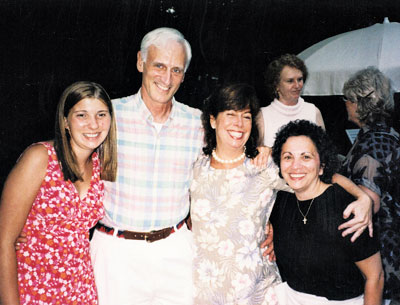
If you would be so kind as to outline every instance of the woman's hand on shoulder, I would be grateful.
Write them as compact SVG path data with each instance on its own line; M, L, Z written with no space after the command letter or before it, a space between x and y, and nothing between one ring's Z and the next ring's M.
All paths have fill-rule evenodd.
M263 251L263 256L268 258L271 262L274 261L276 261L276 258L274 250L273 237L273 228L271 223L269 221L268 223L265 230L265 234L266 238L262 243L260 246Z
M351 241L354 242L363 232L368 226L369 234L372 238L373 233L372 214L372 201L370 197L364 193L365 195L359 197L358 199L347 206L343 213L343 218L347 219L352 213L354 218L340 225L338 229L341 230L346 229L342 232L342 236L344 237L349 234L354 233L351 238Z
M346 229L342 232L342 236L344 237L349 234L354 233L351 238L352 243L361 235L364 230L368 227L371 238L373 233L372 218L372 202L369 196L359 187L353 182L349 179L339 174L334 174L332 178L332 183L337 183L349 193L358 199L347 206L343 213L343 218L348 219L352 213L354 216L354 218L342 224L337 228L340 230Z
M268 159L271 155L272 150L270 147L264 146L260 146L256 148L259 152L259 153L255 158L251 160L251 164L252 164L258 167L263 168L261 167L266 167L268 160Z

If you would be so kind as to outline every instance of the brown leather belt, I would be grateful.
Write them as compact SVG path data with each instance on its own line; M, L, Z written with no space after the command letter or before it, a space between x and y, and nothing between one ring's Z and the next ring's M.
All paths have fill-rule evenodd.
M133 240L144 240L150 243L159 240L167 238L171 234L175 232L175 228L173 227L170 227L155 231L145 232L136 232L124 230L118 230L116 236L120 238L128 239ZM100 231L110 235L114 235L114 228L106 226L98 221L95 228ZM186 220L181 220L176 227L178 230L182 227Z

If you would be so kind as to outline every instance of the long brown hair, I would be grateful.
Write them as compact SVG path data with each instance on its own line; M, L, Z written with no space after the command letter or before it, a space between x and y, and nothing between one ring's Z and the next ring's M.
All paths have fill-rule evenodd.
M80 81L74 83L65 89L60 98L57 108L55 127L55 134L54 145L59 162L64 176L64 180L70 180L74 182L78 180L83 180L77 164L75 156L70 143L70 135L66 130L65 119L68 115L70 110L81 100L87 98L93 98L101 100L108 108L111 118L111 124L109 132L104 141L96 150L99 155L101 166L101 179L109 181L115 181L117 170L117 156L116 133L116 122L111 100L109 96L103 87L97 83L86 81Z

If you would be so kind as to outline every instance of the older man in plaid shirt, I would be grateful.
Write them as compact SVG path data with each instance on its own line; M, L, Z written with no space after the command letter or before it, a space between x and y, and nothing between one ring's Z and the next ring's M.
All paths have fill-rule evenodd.
M106 216L97 226L91 244L91 250L99 296L100 305L149 304L178 304L187 305L192 303L192 241L191 233L184 223L189 211L189 188L191 167L203 148L203 131L200 118L201 112L176 101L174 95L183 81L185 72L191 60L191 47L179 31L168 28L159 28L147 34L143 39L137 57L137 68L142 74L142 86L137 94L113 101L117 120L118 140L118 177L115 183L106 183L106 195L104 201Z

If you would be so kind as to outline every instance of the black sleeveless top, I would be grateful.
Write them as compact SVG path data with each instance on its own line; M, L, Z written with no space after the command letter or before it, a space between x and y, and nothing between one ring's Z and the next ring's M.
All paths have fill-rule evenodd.
M345 300L360 296L364 291L364 279L355 262L366 259L379 251L377 238L370 238L367 229L353 244L350 240L351 236L342 237L341 232L336 228L345 221L342 216L343 210L355 199L338 185L334 184L327 189L324 193L315 198L307 216L307 224L303 223L303 218L298 208L295 195L291 193L280 191L277 196L276 201L270 219L274 229L274 248L278 265L282 278L292 289L301 292L325 297L330 300ZM312 200L298 201L302 212L305 215Z

